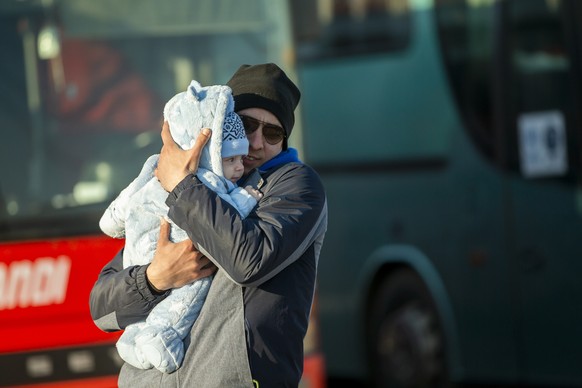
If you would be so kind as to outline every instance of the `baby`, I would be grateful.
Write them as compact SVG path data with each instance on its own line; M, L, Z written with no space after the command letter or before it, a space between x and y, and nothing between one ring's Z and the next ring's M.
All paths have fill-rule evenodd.
M168 123L173 139L184 149L191 149L202 128L210 128L212 132L210 140L203 149L197 173L199 179L237 209L242 216L246 217L263 194L249 187L245 189L236 186L236 181L243 175L242 157L248 153L248 142L241 120L234 111L234 101L229 87L220 85L203 87L196 81L192 81L187 90L178 94L168 101L164 109L164 118ZM117 343L118 352L126 362L140 369L156 368L164 373L171 373L180 367L184 354L183 340L189 332L201 309L212 281L210 277L171 291L170 295L155 307L144 322L135 323L127 327ZM154 174L159 155L153 155L145 163L139 175L110 205L100 220L100 227L109 236L126 239L123 255L124 268L151 263L156 248L161 216L165 217L171 225L170 240L177 242L188 238L185 232L167 218L168 208L165 203L168 194L162 187Z

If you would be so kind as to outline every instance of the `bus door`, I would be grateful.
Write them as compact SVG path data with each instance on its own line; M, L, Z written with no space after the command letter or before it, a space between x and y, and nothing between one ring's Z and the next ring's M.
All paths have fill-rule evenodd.
M576 56L580 49L580 41L574 44L580 25L574 18L582 5L575 1L516 0L497 3L502 29L497 36L500 40L499 58L501 85L497 95L503 141L503 165L507 167L506 194L507 225L509 257L513 260L516 314L519 326L517 338L522 379L529 383L560 382L567 384L582 384L582 311L579 298L582 293L582 238L581 143L580 64Z

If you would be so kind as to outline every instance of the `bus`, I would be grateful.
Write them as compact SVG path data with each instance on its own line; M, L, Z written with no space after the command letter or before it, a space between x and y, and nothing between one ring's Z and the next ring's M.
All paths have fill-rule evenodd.
M293 2L296 72L303 92L301 106L305 158L321 175L328 195L329 225L318 268L319 319L328 376L379 387L444 387L460 383L494 386L582 386L582 82L582 2L575 0L307 0Z
M89 294L100 270L123 245L123 241L105 237L97 223L109 203L137 176L145 160L161 148L160 134L164 104L173 95L186 89L193 78L205 85L225 83L242 63L277 62L294 79L291 24L288 3L284 1L188 0L159 1L155 0L2 0L0 6L0 125L2 136L0 145L0 387L115 387L121 361L114 347L119 334L102 333L92 322L88 308ZM325 386L325 373L314 312L304 344L305 362L301 388L320 388ZM301 148L300 144L291 139L290 145Z

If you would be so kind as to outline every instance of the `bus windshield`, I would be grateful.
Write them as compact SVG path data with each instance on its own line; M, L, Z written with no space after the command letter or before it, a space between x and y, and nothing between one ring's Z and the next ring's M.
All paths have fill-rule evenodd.
M138 174L143 163L149 155L159 152L161 142L159 134L164 103L177 92L184 90L193 78L205 85L225 82L240 64L271 61L286 65L284 54L289 45L286 24L278 21L285 16L281 1L264 8L263 1L238 2L234 1L176 1L170 6L154 0L142 1L137 9L132 2L106 1L64 1L11 1L0 4L0 33L6 49L15 54L5 58L0 65L0 122L7 135L0 148L3 161L0 168L0 235L6 240L52 234L79 234L94 231L103 208ZM81 216L92 222L68 222ZM50 222L53 227L47 229L42 221Z

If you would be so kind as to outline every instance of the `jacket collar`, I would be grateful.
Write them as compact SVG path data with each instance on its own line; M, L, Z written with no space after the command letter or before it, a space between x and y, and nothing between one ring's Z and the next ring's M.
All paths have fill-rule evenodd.
M263 173L275 167L278 167L284 164L295 162L301 163L300 159L299 159L297 150L294 148L288 148L287 150L283 151L259 167L259 172Z

